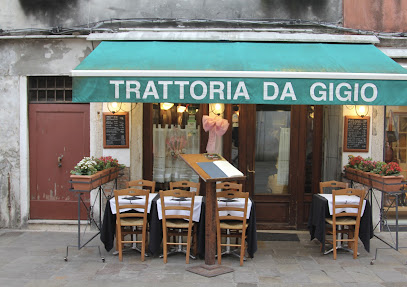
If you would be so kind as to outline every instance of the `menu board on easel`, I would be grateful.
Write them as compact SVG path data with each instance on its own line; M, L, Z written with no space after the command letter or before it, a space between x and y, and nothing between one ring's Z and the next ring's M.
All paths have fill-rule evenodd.
M344 133L344 145L343 150L346 152L369 152L369 145L370 123L370 117L366 116L362 118L363 117L351 116L345 116Z
M129 120L127 112L122 112L120 113L103 113L103 125L104 137L103 144L104 148L129 148Z

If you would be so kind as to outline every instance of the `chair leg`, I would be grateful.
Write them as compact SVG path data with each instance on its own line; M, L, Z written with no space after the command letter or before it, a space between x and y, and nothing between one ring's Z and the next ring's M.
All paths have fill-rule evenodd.
M246 239L242 238L241 245L240 260L240 266L244 266L243 265L245 250L245 240Z
M336 226L333 226L333 248L332 246L333 250L333 259L336 260L337 256L337 239Z
M144 261L145 259L145 255L146 239L145 241L146 237L146 226L143 226L142 228L142 232L141 249L141 261Z
M221 233L220 229L217 229L217 246L218 262L219 266L221 263L222 252L221 251Z
M164 228L163 231L163 259L164 263L167 263L167 235L166 228Z
M119 261L122 261L122 246L123 248L122 241L123 240L122 237L121 227L117 225L116 224L117 231L116 233L117 237L116 235L118 249L119 255Z
M186 258L186 264L189 264L190 251L191 247L191 239L192 235L191 233L191 229L189 229L188 232L187 243Z

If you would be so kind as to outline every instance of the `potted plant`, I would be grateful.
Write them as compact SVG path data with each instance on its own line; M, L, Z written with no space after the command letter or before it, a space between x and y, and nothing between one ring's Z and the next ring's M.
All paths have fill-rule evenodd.
M89 191L95 188L101 184L100 174L98 174L97 161L92 157L84 157L81 161L77 163L77 164L71 172L71 176L70 176L72 187L75 190Z
M112 157L113 156L103 156L98 159L103 163L104 169L109 171L108 181L110 181L118 177L118 173L120 169L124 167L124 165L119 164L119 163L117 159Z
M401 187L401 183L403 179L403 175L400 175L401 169L398 163L394 162L387 163L383 162L376 162L376 166L371 172L371 186L374 188L385 191L392 192L399 191Z
M359 170L359 166L363 159L361 156L357 156L349 155L348 158L348 163L345 167L345 177L349 179L349 180L358 181L359 181L359 174L357 171Z
M371 185L370 176L370 172L373 171L376 166L376 162L373 161L372 158L368 157L369 158L362 159L358 166L359 168L359 172L360 180L359 178L360 183L364 184L365 185Z

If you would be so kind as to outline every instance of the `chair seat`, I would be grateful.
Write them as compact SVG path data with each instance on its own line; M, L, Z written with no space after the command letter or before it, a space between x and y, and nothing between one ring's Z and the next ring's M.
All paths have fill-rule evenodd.
M356 225L356 220L355 218L347 217L342 217L344 218L337 219L336 222L337 225ZM326 218L326 222L332 225L333 225L333 219L331 218Z
M189 226L189 222L185 220L181 219L167 219L166 222L167 228L188 228Z
M239 220L233 221L234 220L229 220L227 221L220 221L220 228L223 229L243 229L243 226L242 221L237 221ZM248 225L246 222L246 227L247 229Z
M130 218L122 218L121 221L121 226L143 226L143 219L141 218L132 218L128 217Z

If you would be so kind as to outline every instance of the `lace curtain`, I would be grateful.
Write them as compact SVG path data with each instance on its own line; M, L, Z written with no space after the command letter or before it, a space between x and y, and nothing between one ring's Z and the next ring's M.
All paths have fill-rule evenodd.
M153 129L153 180L159 183L186 180L195 182L199 182L199 177L179 156L179 154L195 154L199 153L199 127L191 126L193 127L187 125L185 130L173 125L171 126L166 125L164 128L154 126Z

